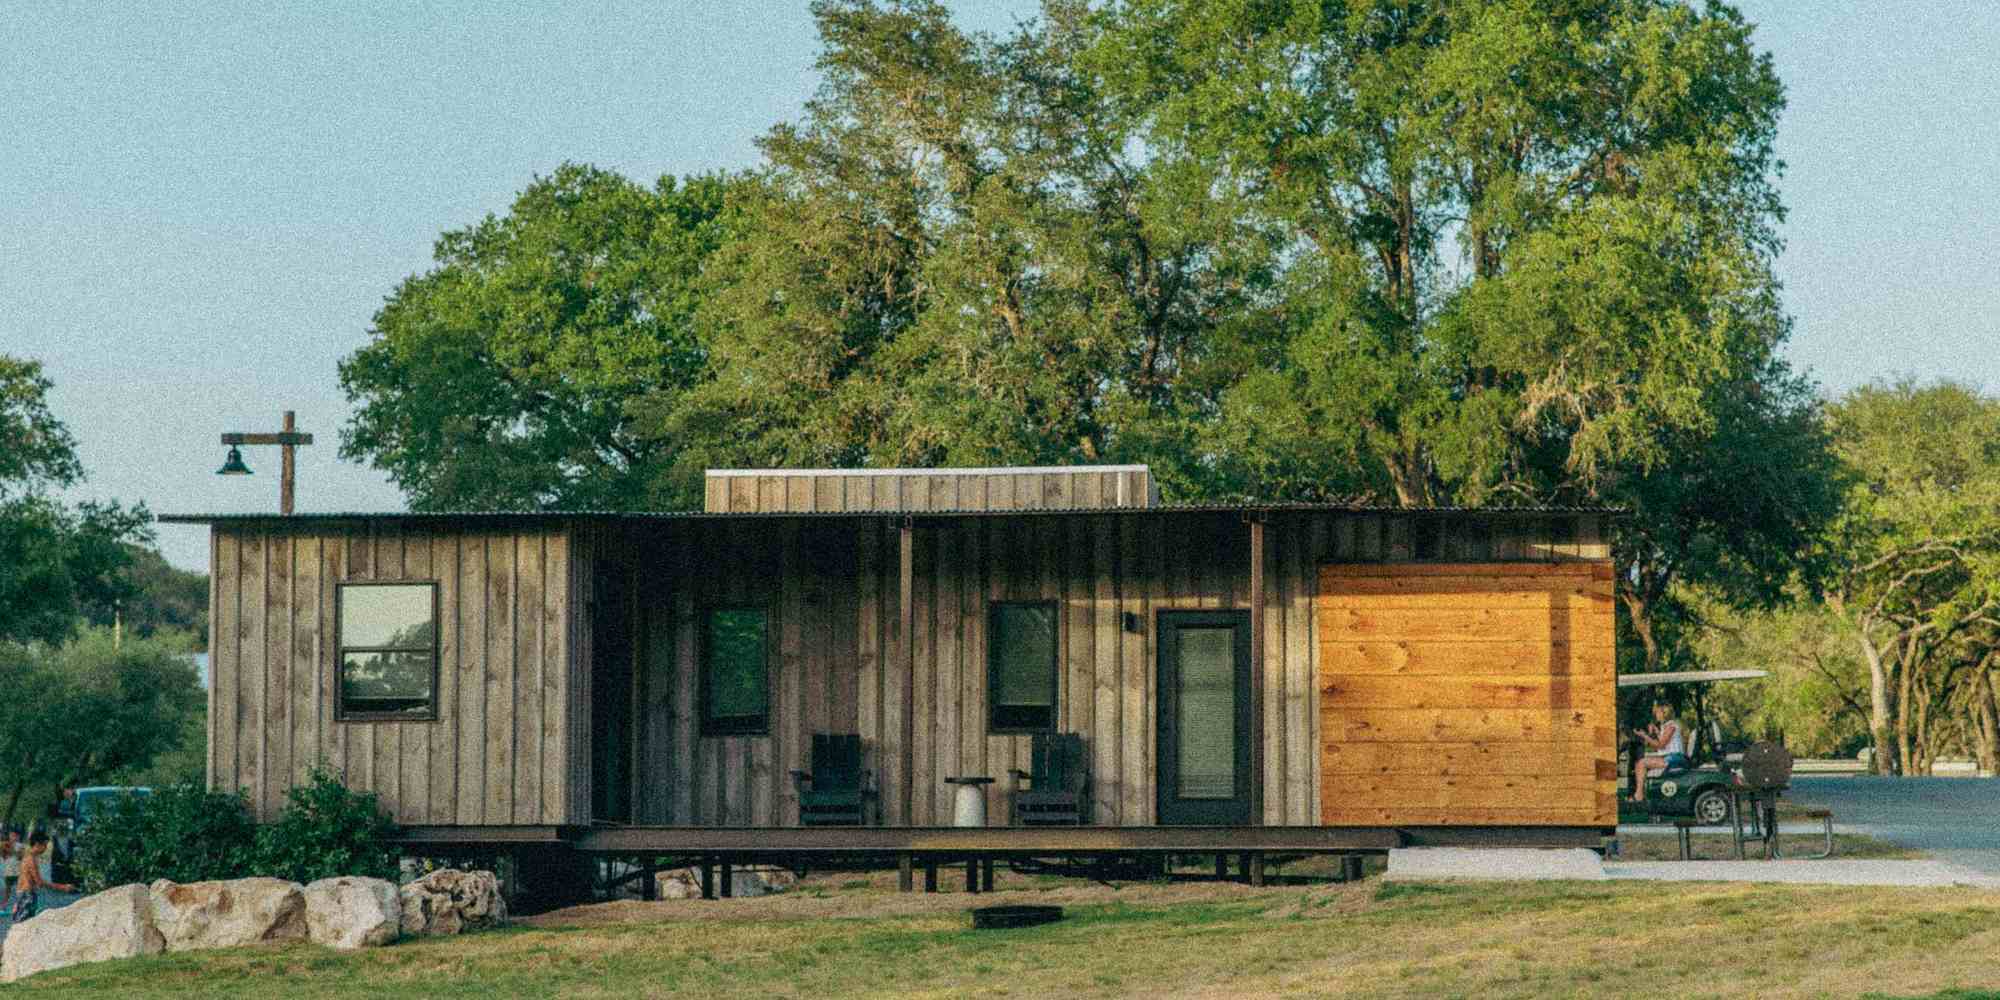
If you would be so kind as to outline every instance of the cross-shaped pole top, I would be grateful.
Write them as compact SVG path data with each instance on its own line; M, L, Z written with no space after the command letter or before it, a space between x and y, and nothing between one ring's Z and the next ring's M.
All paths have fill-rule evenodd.
M242 445L278 445L281 449L281 490L280 505L282 514L291 515L294 509L295 447L314 443L312 434L295 431L295 412L287 409L284 413L282 431L275 433L255 433L229 432L221 435L221 443L235 448Z

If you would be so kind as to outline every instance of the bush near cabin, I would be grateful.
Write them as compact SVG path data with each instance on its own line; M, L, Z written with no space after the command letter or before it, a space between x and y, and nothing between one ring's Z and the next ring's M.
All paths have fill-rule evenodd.
M372 793L351 792L330 771L314 767L305 784L287 791L287 805L276 822L260 827L252 818L246 798L239 792L209 791L191 782L161 789L148 798L120 799L85 829L78 841L76 866L85 891L94 893L113 886L162 879L191 882L265 875L302 883L339 875L357 875L396 879L399 858L389 845L395 824Z

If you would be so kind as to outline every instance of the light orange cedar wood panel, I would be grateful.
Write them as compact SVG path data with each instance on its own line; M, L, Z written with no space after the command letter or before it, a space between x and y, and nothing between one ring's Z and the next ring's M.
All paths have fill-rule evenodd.
M1471 644L1548 641L1576 636L1609 635L1613 616L1608 604L1601 609L1438 606L1430 608L1369 608L1337 607L1322 603L1318 617L1318 637L1324 641L1376 641L1399 640L1442 641Z
M1563 674L1601 670L1614 653L1610 644L1583 644L1542 639L1500 643L1463 643L1446 640L1415 641L1411 640L1328 641L1319 643L1322 674L1442 675L1520 674L1525 673Z
M1416 679L1389 675L1335 674L1324 679L1319 687L1323 705L1342 708L1543 708L1550 709L1583 708L1609 710L1614 702L1612 689L1589 676L1553 676L1546 674L1500 674Z
M1590 709L1497 709L1475 708L1431 709L1392 709L1323 707L1321 713L1328 741L1388 742L1508 740L1545 741L1610 740L1614 731L1611 711Z
M1580 774L1439 776L1431 775L1327 775L1322 782L1322 792L1330 802L1392 802L1398 807L1425 808L1518 808L1575 810L1586 815L1593 811L1598 790L1595 779L1587 772Z
M1595 773L1598 778L1616 779L1615 763L1602 759L1602 752L1589 740L1559 742L1477 741L1371 742L1330 743L1323 748L1321 762L1322 774L1415 774L1435 776L1520 774L1531 775Z
M1592 825L1615 823L1615 752L1613 583L1609 563L1571 562L1556 564L1335 564L1320 567L1316 614L1320 664L1322 822L1330 824L1543 824Z

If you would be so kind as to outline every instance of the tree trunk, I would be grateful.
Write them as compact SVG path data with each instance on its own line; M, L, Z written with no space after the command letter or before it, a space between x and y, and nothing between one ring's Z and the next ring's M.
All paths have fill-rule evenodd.
M1869 720L1871 740L1874 753L1870 766L1873 773L1883 776L1895 774L1897 760L1891 739L1891 678L1881 650L1863 628L1860 632L1858 641L1869 668L1870 686L1870 705Z
M2000 775L2000 718L1996 718L1994 687L1988 667L1993 656L1990 652L1976 671L1974 700L1977 706L1975 718L1979 740L1979 755L1978 766L1981 775L1990 777Z
M1901 675L1895 719L1896 739L1898 751L1897 757L1902 766L1899 773L1907 776L1912 774L1912 744L1910 703L1912 699L1914 664L1906 657L1899 666Z
M1646 672L1655 672L1659 669L1660 653L1656 637L1651 626L1650 603L1630 586L1622 586L1618 588L1618 595L1623 599L1634 635L1639 639L1644 655L1644 667Z
M10 824L14 823L16 809L27 784L27 779L19 779L12 783L9 793L4 814L5 821Z

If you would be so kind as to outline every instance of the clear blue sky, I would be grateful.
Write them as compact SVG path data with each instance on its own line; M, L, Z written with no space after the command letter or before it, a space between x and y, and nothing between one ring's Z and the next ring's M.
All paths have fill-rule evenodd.
M815 41L803 1L715 0L700 4L380 4L27 5L12 9L0 69L0 352L40 358L57 384L53 405L78 438L91 479L80 495L143 500L158 512L274 509L276 454L249 450L254 478L217 478L222 430L272 430L287 407L319 441L300 453L300 509L400 509L400 497L376 472L335 458L345 407L334 364L364 342L371 315L399 279L426 267L435 235L504 208L527 180L569 158L645 178L752 165L756 135L796 113L813 88ZM2000 386L2000 15L1984 4L1758 1L1743 6L1791 93L1780 137L1790 218L1781 270L1797 328L1791 354L1833 391L1895 372ZM162 525L161 547L180 566L205 565L205 530ZM968 24L1000 28L1030 2L963 3Z

